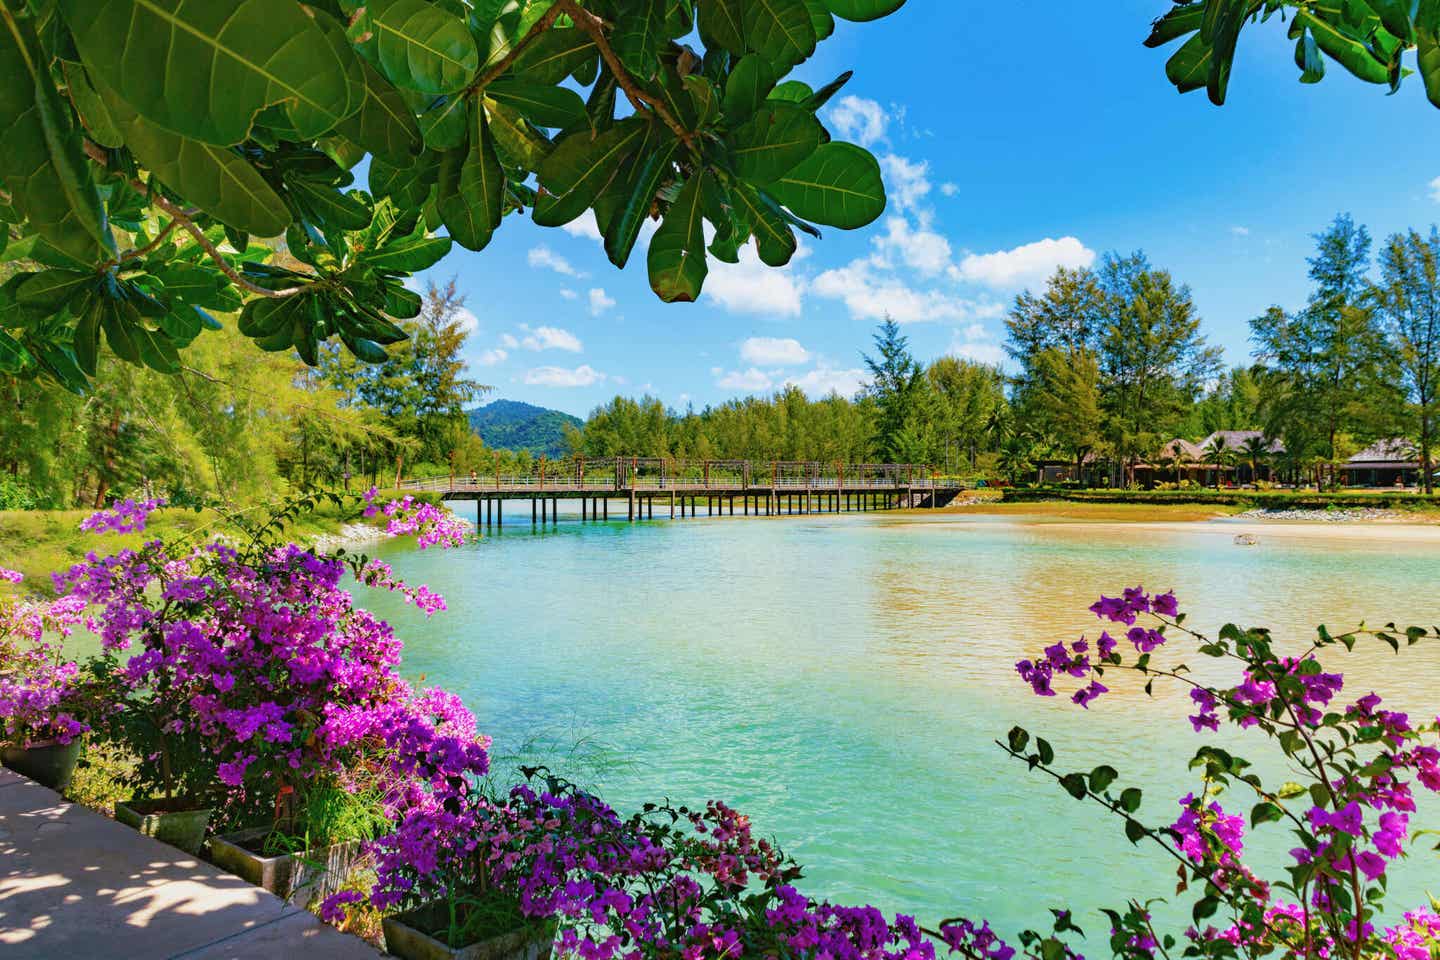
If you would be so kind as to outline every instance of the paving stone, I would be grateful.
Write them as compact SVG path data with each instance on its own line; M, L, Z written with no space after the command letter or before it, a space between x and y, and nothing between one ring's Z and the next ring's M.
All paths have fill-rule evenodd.
M302 956L307 960L378 960L385 956L358 938L342 933L320 922L314 915L307 912L298 912L216 943L176 956L170 960L271 960Z
M206 958L230 956L252 933L261 952L232 955L276 958L305 955L321 960L374 957L376 952L362 941L322 926L316 918L233 876L78 805L66 803L52 791L27 781L0 785L0 956L8 960L53 960L59 958L162 960L213 946L221 952L203 954ZM283 938L292 934L297 938L292 949Z

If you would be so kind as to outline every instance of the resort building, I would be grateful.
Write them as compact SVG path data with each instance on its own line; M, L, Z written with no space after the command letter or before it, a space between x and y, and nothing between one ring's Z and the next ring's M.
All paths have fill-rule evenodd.
M1416 446L1410 441L1400 437L1375 442L1348 459L1342 469L1345 484L1351 486L1392 487L1416 485L1419 481L1421 467Z

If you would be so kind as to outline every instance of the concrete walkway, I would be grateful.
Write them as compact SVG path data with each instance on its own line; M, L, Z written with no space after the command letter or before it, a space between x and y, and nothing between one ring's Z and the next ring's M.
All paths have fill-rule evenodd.
M315 916L179 850L146 837L84 807L63 801L56 793L0 767L0 956L8 960L104 960L275 960L302 956L309 960L376 960L382 956L365 942L322 924Z

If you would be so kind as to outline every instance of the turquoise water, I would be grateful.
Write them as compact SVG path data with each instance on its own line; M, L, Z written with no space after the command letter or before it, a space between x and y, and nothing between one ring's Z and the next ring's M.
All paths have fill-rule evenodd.
M1052 739L1062 764L1085 770L1105 759L1148 792L1143 817L1168 824L1178 812L1173 799L1196 786L1184 765L1196 746L1182 696L1123 688L1088 711L1033 697L1014 675L1011 664L1057 638L1099 631L1086 608L1096 595L1135 583L1176 590L1195 627L1211 631L1227 619L1274 626L1278 635L1303 638L1316 622L1342 628L1360 619L1434 622L1440 543L1377 527L1352 540L1309 528L1265 527L1258 547L1235 546L1233 523L1106 525L991 516L872 515L592 524L569 521L535 533L526 518L457 551L386 549L399 574L443 592L451 609L428 622L387 595L364 599L396 623L406 641L405 672L460 692L495 741L495 754L550 759L624 809L664 796L687 803L718 797L738 807L807 867L807 890L835 898L913 912L930 921L958 912L991 917L1003 930L1042 921L1047 906L1068 902L1082 910L1173 889L1173 867L1158 850L1131 847L1102 809L1077 803L991 743L1017 722ZM1411 709L1435 708L1440 647L1395 656L1376 644L1331 665L1346 670L1354 697L1372 688ZM1426 882L1440 894L1440 859L1403 864L1391 884L1401 906L1422 903ZM1261 862L1279 863L1289 838L1272 827Z

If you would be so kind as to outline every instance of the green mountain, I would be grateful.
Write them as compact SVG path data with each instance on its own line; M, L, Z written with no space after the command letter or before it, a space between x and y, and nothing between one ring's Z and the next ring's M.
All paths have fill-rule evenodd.
M496 400L468 412L470 425L488 447L496 449L527 450L536 455L542 454L552 458L564 456L568 453L563 429L567 423L578 428L584 424L580 418L563 412L512 400Z

